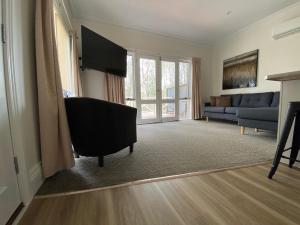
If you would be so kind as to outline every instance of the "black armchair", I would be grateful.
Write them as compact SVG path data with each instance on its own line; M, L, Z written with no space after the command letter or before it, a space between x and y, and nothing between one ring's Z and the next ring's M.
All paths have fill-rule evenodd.
M137 140L136 127L136 121L137 109L127 106L96 99L83 97L74 98L65 98L65 103L71 138L74 149L77 155L98 157L99 161L99 166L103 166L103 160L104 156L117 152L127 147L130 147L130 153L132 153L134 144Z

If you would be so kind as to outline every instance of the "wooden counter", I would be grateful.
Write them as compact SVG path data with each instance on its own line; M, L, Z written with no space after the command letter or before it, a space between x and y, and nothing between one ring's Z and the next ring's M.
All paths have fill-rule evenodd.
M300 71L292 71L294 72L290 72L278 74L269 75L265 76L265 80L278 81L285 81L296 80L300 80Z

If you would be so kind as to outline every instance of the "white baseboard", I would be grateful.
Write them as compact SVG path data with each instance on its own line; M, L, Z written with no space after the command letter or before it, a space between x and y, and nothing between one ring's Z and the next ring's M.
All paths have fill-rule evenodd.
M28 207L28 205L25 205L22 209L21 211L13 222L12 225L18 225L23 216L26 211Z
M44 181L44 179L42 173L42 169L41 162L39 162L30 169L29 174L30 181L32 193L35 194L43 183Z

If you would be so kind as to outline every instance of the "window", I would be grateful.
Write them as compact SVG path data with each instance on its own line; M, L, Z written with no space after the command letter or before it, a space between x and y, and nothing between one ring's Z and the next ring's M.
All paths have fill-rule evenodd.
M179 62L179 119L182 120L187 119L191 119L191 63L189 62Z
M72 74L72 67L71 46L71 38L68 30L57 8L55 6L54 13L55 31L57 46L58 58L60 70L61 80L63 91L65 96L74 96L74 86Z
M136 107L135 91L135 87L134 70L133 55L127 55L127 71L125 81L125 91L126 105L133 107Z

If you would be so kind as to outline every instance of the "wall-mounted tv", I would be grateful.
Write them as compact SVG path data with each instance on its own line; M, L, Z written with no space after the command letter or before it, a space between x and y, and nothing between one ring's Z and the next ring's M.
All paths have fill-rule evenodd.
M127 50L107 39L98 34L84 26L81 26L82 46L82 69L88 68L98 70L104 72L110 73L115 75L122 76L126 77L126 68Z

